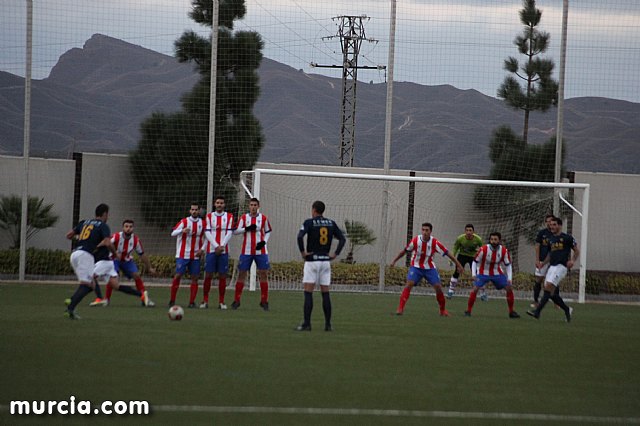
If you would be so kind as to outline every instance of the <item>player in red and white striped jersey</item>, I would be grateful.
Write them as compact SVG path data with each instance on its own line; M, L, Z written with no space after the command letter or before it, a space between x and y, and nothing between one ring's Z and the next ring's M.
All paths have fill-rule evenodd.
M412 287L420 282L424 278L435 290L441 316L450 316L445 307L446 302L442 288L440 276L433 261L433 257L437 252L450 258L456 265L457 270L462 274L463 268L459 261L435 238L431 236L432 228L432 223L422 223L421 235L414 237L404 249L400 251L391 263L391 268L402 257L409 253L413 252L410 267L407 276L407 283L401 294L399 305L395 315L402 315L410 294Z
M260 305L265 311L269 311L268 296L268 283L267 278L270 267L269 259L266 245L269 239L270 235L272 229L267 217L258 211L260 206L258 198L251 198L249 205L249 213L243 214L238 221L237 228L234 232L236 234L244 234L238 266L239 274L235 289L234 301L232 304L232 309L237 309L240 305L240 301L247 274L253 262L256 262L261 293Z
M209 299L209 295L214 273L218 272L218 289L219 295L218 308L224 310L228 309L224 303L227 281L226 283L229 266L228 249L228 244L233 234L233 216L230 212L225 212L225 198L222 196L217 196L214 201L214 205L215 211L208 214L205 219L205 238L202 249L206 253L205 270L205 277L203 285L203 301L199 308L208 308Z
M156 305L150 300L137 266L132 257L132 253L135 251L143 262L148 272L155 275L155 270L152 266L148 257L145 253L141 242L138 236L133 233L134 227L134 221L130 219L125 219L122 224L123 228L121 232L116 233L111 236L111 240L117 252L117 257L113 258L115 270L117 272L122 271L125 276L134 280L137 289L142 295L142 301L145 306L152 307ZM107 286L106 293L106 299L110 302L111 297L113 290L112 286Z
M498 232L491 232L489 239L489 243L481 247L476 254L472 267L472 274L474 281L474 287L470 294L468 301L468 307L465 312L465 316L471 316L471 312L477 296L478 291L488 282L492 282L497 290L505 289L509 313L509 318L520 318L519 314L513 309L514 303L514 296L512 288L512 267L511 256L508 250L501 243L501 234Z
M171 297L169 302L169 306L174 306L181 278L188 268L191 277L190 294L190 299L188 307L195 308L195 299L197 294L198 282L200 271L200 258L198 257L201 251L205 228L204 222L199 215L201 210L198 203L192 203L190 207L190 216L179 221L174 227L171 236L176 238L176 273L172 282L171 289Z

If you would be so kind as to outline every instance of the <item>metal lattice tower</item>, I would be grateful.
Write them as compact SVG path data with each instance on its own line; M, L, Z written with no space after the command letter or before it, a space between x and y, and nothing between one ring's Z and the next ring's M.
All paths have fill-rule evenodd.
M322 68L342 68L342 92L340 138L340 149L339 153L341 166L353 166L355 145L355 131L357 75L358 69L385 69L385 66L358 66L358 57L363 40L377 43L377 39L366 39L363 21L370 19L364 15L361 16L340 16L333 19L339 21L337 35L322 38L327 39L339 37L343 56L342 65L319 65L312 62L311 66Z

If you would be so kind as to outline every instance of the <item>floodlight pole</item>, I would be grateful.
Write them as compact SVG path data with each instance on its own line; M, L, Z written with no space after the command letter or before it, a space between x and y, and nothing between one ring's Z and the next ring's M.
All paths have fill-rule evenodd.
M393 89L395 49L396 9L396 0L391 0L390 24L389 35L388 70L388 75L386 99L385 138L384 149L384 174L389 175L390 169L391 135L392 123ZM385 276L387 260L388 233L389 183L386 179L383 184L383 196L381 220L381 256L379 264L379 277L378 290L383 292L385 285Z
M564 110L564 96L565 74L566 56L567 34L568 10L568 4L569 0L563 0L562 28L561 33L561 43L559 73L558 98L557 112L556 135L555 160L555 166L554 181L559 183L561 179L562 159L563 120ZM553 200L553 212L555 216L560 216L560 201L558 195L558 191L556 188Z
M27 0L26 54L25 77L24 108L23 158L23 176L22 199L20 229L19 271L19 282L25 281L26 261L26 241L28 221L28 197L29 191L28 184L29 178L30 134L31 94L32 60L32 44L33 22L33 0Z

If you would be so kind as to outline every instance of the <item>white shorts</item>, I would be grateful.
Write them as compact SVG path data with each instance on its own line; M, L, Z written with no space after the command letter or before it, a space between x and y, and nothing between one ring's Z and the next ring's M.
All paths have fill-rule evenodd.
M547 273L549 266L549 264L547 263L543 265L542 268L535 268L535 273L534 273L536 277L545 277Z
M558 264L560 265L555 265L549 266L547 273L545 277L545 282L548 282L552 284L556 287L558 287L561 280L565 278L567 274L567 269L564 265Z
M93 270L93 274L96 278L99 283L104 283L108 282L111 277L116 277L119 275L115 270L114 262L110 260L102 260L95 263L95 266Z
M303 284L318 284L322 286L329 286L331 283L331 266L330 261L309 261L304 263Z
M93 278L94 263L94 259L93 255L83 250L76 250L71 254L70 258L70 262L73 269L80 283L91 283Z

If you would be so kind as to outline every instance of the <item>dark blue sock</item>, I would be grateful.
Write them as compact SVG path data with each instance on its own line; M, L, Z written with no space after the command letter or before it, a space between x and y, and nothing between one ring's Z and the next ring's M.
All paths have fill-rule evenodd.
M94 287L94 291L96 295L97 298L103 299L103 297L99 283L96 281L94 281L95 286Z
M130 286L126 285L120 285L118 289L118 291L128 294L140 297L141 295L141 293L137 290Z
M68 311L74 311L76 306L80 303L83 298L92 291L91 287L85 284L80 284L71 298L71 302L68 306Z
M536 311L538 314L539 315L542 310L548 302L551 296L551 294L550 292L545 290L542 298Z
M303 325L310 325L311 315L313 308L313 292L309 292L305 291L304 294L304 306L303 310L304 316L304 321Z
M325 319L325 323L326 325L330 325L331 323L332 307L331 303L330 294L329 292L323 292L322 294L323 304L323 308Z
M564 302L562 298L556 293L554 293L554 294L551 298L556 305L563 309L566 314L568 314L569 310L569 308Z

